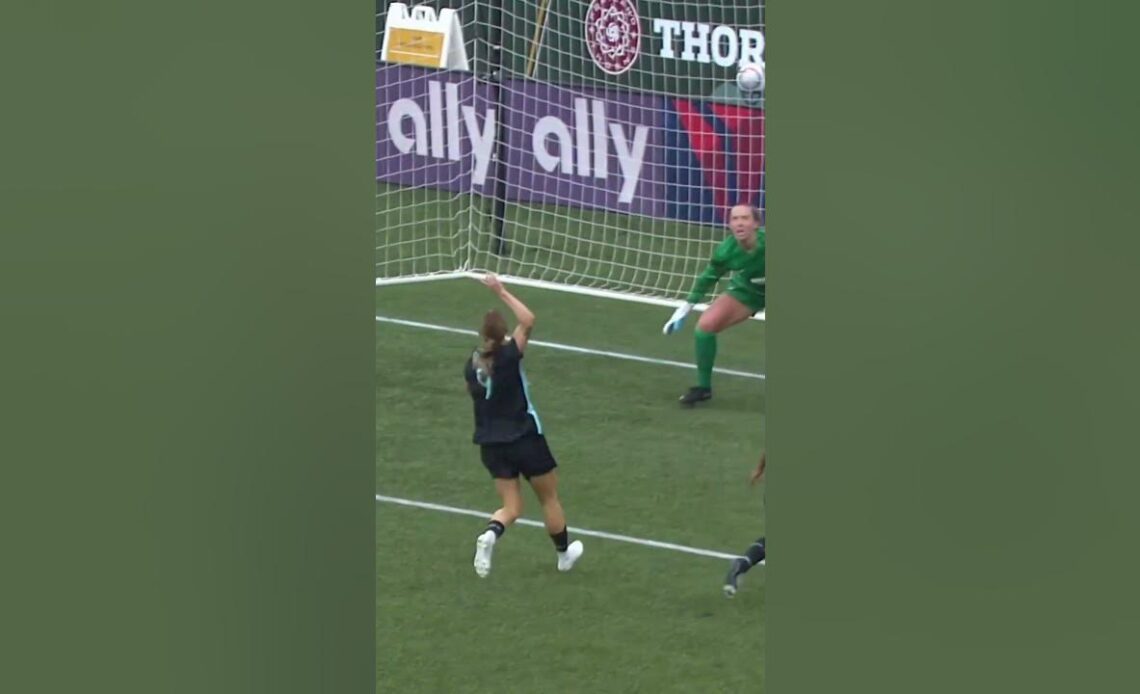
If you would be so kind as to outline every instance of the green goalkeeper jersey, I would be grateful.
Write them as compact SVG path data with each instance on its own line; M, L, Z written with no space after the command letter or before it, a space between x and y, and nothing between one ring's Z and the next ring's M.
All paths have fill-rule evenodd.
M727 293L743 303L755 312L763 310L765 305L765 231L762 226L757 232L757 246L750 252L745 250L733 236L729 236L715 250L706 269L696 280L692 290L686 300L690 303L700 303L727 272L733 272Z

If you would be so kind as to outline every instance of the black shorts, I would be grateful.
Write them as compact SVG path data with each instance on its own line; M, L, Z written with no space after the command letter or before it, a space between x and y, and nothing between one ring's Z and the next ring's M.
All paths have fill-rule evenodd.
M545 474L556 468L557 464L543 435L531 435L510 443L502 444L487 444L481 446L481 458L483 464L494 479L515 479L521 474L527 479Z

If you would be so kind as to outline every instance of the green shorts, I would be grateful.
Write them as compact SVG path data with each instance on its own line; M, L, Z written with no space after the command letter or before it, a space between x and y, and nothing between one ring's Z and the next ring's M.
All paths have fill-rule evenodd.
M757 290L749 285L742 286L732 282L728 288L726 293L747 307L753 315L765 309L765 292L762 290Z

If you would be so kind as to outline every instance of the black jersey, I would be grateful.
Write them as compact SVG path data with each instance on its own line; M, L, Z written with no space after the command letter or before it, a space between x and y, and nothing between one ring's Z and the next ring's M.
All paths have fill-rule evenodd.
M543 433L541 424L530 397L525 371L521 363L523 355L514 341L510 339L496 354L490 375L476 365L477 351L468 359L464 371L468 391L472 398L475 424L473 442L480 445L509 443L530 435Z

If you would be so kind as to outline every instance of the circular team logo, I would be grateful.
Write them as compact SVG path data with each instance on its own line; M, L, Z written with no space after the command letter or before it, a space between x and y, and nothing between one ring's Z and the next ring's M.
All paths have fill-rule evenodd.
M586 43L594 63L607 74L618 75L628 71L639 57L641 33L640 18L633 0L592 0L586 12L584 23Z

